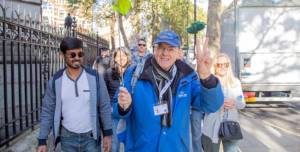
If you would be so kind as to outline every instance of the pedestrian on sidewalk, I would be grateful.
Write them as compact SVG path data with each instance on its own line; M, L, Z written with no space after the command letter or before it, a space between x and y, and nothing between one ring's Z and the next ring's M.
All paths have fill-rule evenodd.
M97 70L100 74L105 75L106 70L109 68L110 68L111 57L110 56L110 50L108 48L104 47L103 47L99 49L99 54L102 54L96 58L93 64L92 68Z
M224 120L238 122L238 109L242 109L245 107L245 103L241 86L239 79L235 77L233 71L232 73L232 68L230 60L227 54L221 53L215 57L214 66L214 75L219 78L222 86L222 90L224 95L224 104L217 112L213 113L205 113L202 132L202 140L203 148L205 152L219 152L220 144L221 140L218 138L218 134L220 126L220 123ZM222 140L223 148L223 152L237 152L238 148L238 140Z
M101 137L103 134L103 147L105 152L109 152L111 145L111 137L112 133L111 118L111 112L109 95L103 78L97 71L82 65L84 53L83 50L83 44L81 40L77 38L66 37L61 41L60 48L60 54L66 63L66 67L58 71L54 75L49 81L45 94L42 107L40 127L40 134L38 138L38 152L46 152L46 141L51 130L53 130L55 148L57 144L61 140L61 147L62 151L70 151L74 152L85 151L101 151Z
M201 80L193 69L182 61L178 60L178 53L180 45L180 40L178 35L172 31L164 31L159 34L157 39L154 43L154 45L158 44L153 57L149 57L146 61L142 72L135 85L134 92L132 96L131 84L132 72L136 66L131 67L126 71L124 82L125 87L120 87L115 96L113 106L113 114L122 119L126 119L127 125L125 143L125 152L135 151L163 152L169 151L173 152L180 151L190 151L189 133L190 111L190 107L193 106L199 110L206 112L214 112L220 108L223 103L224 98L222 92L218 79L210 73L211 60L205 48L202 52L199 45L197 48L198 54L198 73Z
M132 65L131 55L129 50L125 47L120 47L115 50L112 55L113 59L111 61L111 68L110 68L106 71L104 79L110 96L111 102L120 84L121 76L124 75L124 74L128 67ZM111 152L119 152L120 148L120 143L117 136L117 127L119 120L120 119L112 115L112 125L113 131ZM120 69L123 68L122 70Z
M67 31L67 36L72 36L70 35L71 33L72 19L71 15L70 14L69 12L68 15L65 19L65 20L64 24Z
M138 64L142 63L143 64L148 57L152 56L152 54L148 51L150 50L147 50L146 40L144 39L139 39L138 42L137 48L137 52L132 55L133 64Z

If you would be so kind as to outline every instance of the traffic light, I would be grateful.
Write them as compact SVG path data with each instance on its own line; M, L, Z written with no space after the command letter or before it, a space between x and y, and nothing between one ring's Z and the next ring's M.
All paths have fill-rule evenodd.
M187 30L188 33L193 34L198 33L196 32L200 31L204 29L206 24L204 22L196 21L198 22L193 22L191 25L191 27L188 27Z

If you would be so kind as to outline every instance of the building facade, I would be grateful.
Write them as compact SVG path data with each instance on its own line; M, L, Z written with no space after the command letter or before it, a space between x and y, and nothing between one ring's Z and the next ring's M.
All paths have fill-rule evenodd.
M67 0L43 0L42 7L42 18L43 22L53 25L60 28L62 27L63 29L64 25L64 21L68 14L69 13L70 13L72 18L75 17L76 22L78 31L83 32L94 31L93 26L92 28L92 23L91 21L87 21L84 14L85 14L83 8L79 6L79 7L74 9L70 9L69 5Z

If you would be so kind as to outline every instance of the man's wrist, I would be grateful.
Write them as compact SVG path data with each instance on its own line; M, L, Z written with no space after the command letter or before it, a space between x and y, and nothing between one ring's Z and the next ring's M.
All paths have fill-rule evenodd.
M208 81L205 79L209 79L211 74L212 73L208 73L206 74L199 74L200 79L204 81Z
M46 146L47 145L46 142L47 139L38 139L38 146Z
M106 129L108 130L103 130L103 135L104 137L109 136L111 136L113 133L112 129Z
M204 79L200 79L200 81L203 87L207 88L208 89L216 87L218 83L218 79L214 76L211 74L210 75L208 78Z

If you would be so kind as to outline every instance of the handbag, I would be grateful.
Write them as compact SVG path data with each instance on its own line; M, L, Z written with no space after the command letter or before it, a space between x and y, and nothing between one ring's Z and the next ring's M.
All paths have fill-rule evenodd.
M240 127L239 123L234 121L227 121L227 117L220 125L218 136L219 136L219 139L226 140L238 140L243 139L243 137ZM228 118L228 111L226 111L227 115Z

